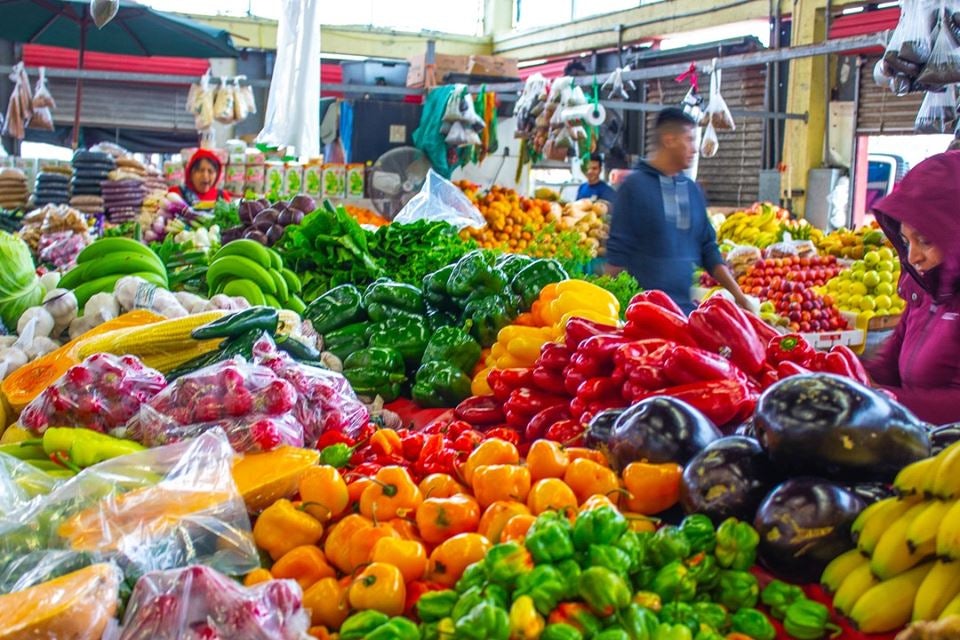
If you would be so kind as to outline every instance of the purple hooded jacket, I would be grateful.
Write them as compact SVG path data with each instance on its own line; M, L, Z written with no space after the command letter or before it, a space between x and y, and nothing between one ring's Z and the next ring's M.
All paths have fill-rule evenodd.
M893 193L876 204L874 209L879 224L898 252L903 270L898 288L907 305L902 318L876 358L865 364L876 384L891 390L900 401L922 419L934 424L943 424L960 421L960 150L932 156L911 170ZM900 237L900 223L907 223L941 250L943 257L941 265L921 276L907 261L907 249Z

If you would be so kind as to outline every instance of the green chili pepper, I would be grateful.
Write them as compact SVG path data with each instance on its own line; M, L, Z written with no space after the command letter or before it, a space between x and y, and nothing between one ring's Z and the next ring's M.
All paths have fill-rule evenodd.
M423 363L436 361L449 363L466 374L471 373L481 355L481 347L467 332L462 329L454 327L443 327L436 330L430 338L423 356Z
M429 331L423 317L394 317L385 321L368 326L367 335L370 347L383 347L395 349L401 354L407 367L412 368L420 364L429 338Z
M367 610L355 614L346 619L340 627L340 636L341 640L361 640L381 626L387 623L390 619L386 614L373 610Z
M482 587L486 582L487 578L485 565L481 562L476 562L467 567L461 577L455 585L456 592L462 594L472 587Z
M365 348L368 344L368 331L371 325L365 322L357 322L337 329L323 335L323 350L330 352L342 360L355 351Z
M372 397L379 395L386 402L391 402L400 396L400 386L407 380L404 360L400 353L393 349L381 347L369 347L351 353L343 362L343 374L358 395Z
M818 640L828 633L833 634L841 630L838 626L831 623L828 608L822 604L802 597L790 604L786 611L784 621L784 630L797 640Z
M336 443L325 447L320 452L319 459L319 463L341 469L349 465L350 460L356 447L351 447L344 443Z
M700 622L708 625L719 632L725 632L730 626L730 617L726 608L721 605L711 602L699 602L692 605L694 613L696 614Z
M451 407L455 406L471 395L471 380L465 373L450 363L434 361L424 363L417 371L412 391L413 400L421 407Z
M492 294L471 297L464 309L463 316L472 320L470 332L483 347L489 347L496 342L499 331L510 324L517 314L515 302L507 296Z
M682 602L670 602L664 604L659 614L659 619L663 622L676 625L681 624L689 629L693 635L699 631L700 626L700 622L694 608L689 604Z
M724 636L720 633L709 626L701 623L701 626L694 637L694 640L724 640Z
M418 599L416 606L419 619L424 622L435 622L451 615L453 609L460 596L456 591L449 589L444 590L427 592Z
M617 614L616 619L630 635L635 640L652 640L656 631L659 626L659 621L656 614L651 610L636 603L632 603Z
M599 632L603 626L599 618L593 614L585 604L578 602L561 602L549 615L550 623L569 625L588 638Z
M39 442L47 456L61 455L78 467L85 468L106 460L142 451L146 448L137 442L118 438L85 428L53 427L47 429ZM35 444L39 441L26 441Z
M505 610L509 601L505 590L496 585L486 584L487 585L471 587L461 594L457 602L453 608L450 616L456 621L464 616L477 605L481 603L488 603Z
M450 276L454 270L456 264L452 264L444 267L425 276L422 281L422 287L423 295L427 303L432 307L439 310L452 311L458 308L449 292L447 286Z
M628 553L613 545L599 544L590 545L587 554L587 565L604 567L621 574L624 578L628 577L632 569L632 560Z
M383 322L392 318L399 317L424 316L426 310L421 289L412 285L391 281L387 279L378 279L369 285L365 290L362 297L363 306L371 320L375 322Z
M490 602L481 602L474 606L470 611L460 618L455 620L455 630L456 638L467 640L508 640L509 634L509 616L506 610L497 605Z
M623 628L610 627L593 636L592 640L632 640L630 635Z
M747 607L736 611L732 616L731 621L733 631L747 635L756 640L775 640L776 636L776 630L766 616L761 612L755 609Z
M629 572L632 573L645 561L645 548L643 540L637 532L627 530L614 544L614 546L624 552L629 559Z
M321 357L321 352L314 346L298 339L285 335L277 335L274 339L277 348L299 361L318 361Z
M759 535L753 527L734 518L729 518L717 529L715 555L720 566L725 568L743 571L748 569L755 563L757 547L759 543Z
M652 537L649 544L650 561L654 566L661 567L675 561L687 558L691 552L690 545L687 539L680 531L678 527L672 525L668 525L660 528Z
M398 616L392 618L387 622L365 636L365 640L420 640L420 633L416 624L407 618Z
M613 545L628 528L628 523L625 517L614 507L605 505L579 513L573 527L573 539L575 547L579 550L587 550L592 544Z
M11 443L0 445L0 453L11 456L20 460L48 460L49 454L44 449L39 440L27 440L29 441Z
M267 332L271 335L276 333L279 321L279 312L274 308L262 306L256 306L229 314L211 322L196 328L191 333L191 337L197 340L201 340L236 337L249 331Z
M573 558L557 562L555 566L562 578L564 584L563 599L571 599L576 597L579 591L579 578L582 570L577 561Z
M543 615L548 615L562 598L566 596L568 589L565 577L559 569L549 564L545 564L534 567L531 572L520 575L516 583L516 589L513 595L514 599L524 595L530 596L537 610Z
M546 626L540 636L540 640L583 640L584 636L578 629L571 625L564 623L553 623Z
M690 575L696 580L699 589L704 590L711 590L716 586L719 580L720 569L714 557L704 552L700 552L690 558L684 563L690 571Z
M541 291L546 285L567 279L569 276L558 261L550 259L538 259L521 269L512 279L510 285L513 291L520 296L523 308L528 309L539 296Z
M701 552L713 553L716 545L716 530L710 518L702 514L693 514L684 518L679 527L681 532L690 544L691 552L695 554Z
M327 291L313 300L306 308L303 314L304 319L309 320L316 332L323 336L335 330L366 319L366 314L362 306L362 295L359 289L351 284L342 284Z
M690 572L681 561L676 560L660 568L653 580L650 590L656 593L666 602L678 601L687 602L692 601L696 594L697 584Z
M525 548L514 542L495 544L487 553L483 562L489 580L493 583L504 587L511 590L522 575L530 573L534 568L530 554Z
M630 604L631 591L624 578L614 572L602 567L590 567L582 572L579 579L579 595L597 615L608 616Z
M674 625L663 623L658 626L653 636L653 640L693 640L693 636L689 628L681 624Z
M759 587L756 577L746 571L722 571L720 577L715 596L715 600L731 611L736 611L742 608L756 607L759 595Z
M508 286L506 275L500 269L493 266L493 260L490 254L481 250L474 250L464 255L455 265L446 284L447 291L454 297L466 297L477 291L483 291L491 293L498 293Z
M779 620L783 620L790 605L805 598L803 590L798 586L789 584L775 579L770 582L761 592L761 601L770 611L773 616Z
M555 563L574 557L574 547L572 537L572 526L567 519L554 512L546 512L539 515L528 531L524 541L527 549L537 564L550 563Z

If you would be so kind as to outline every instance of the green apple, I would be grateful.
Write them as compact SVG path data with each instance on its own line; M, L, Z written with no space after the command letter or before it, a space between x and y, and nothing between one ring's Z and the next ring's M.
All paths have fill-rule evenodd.
M851 295L863 295L867 294L868 290L867 285L863 282L852 282L849 291Z
M890 282L882 281L876 285L876 294L883 295L892 296L894 292L894 288Z
M894 254L891 248L887 247L882 247L875 252L878 254L881 260L894 260Z
M892 301L889 295L882 294L874 297L875 306L877 310L885 310L889 309L892 305Z
M883 260L878 263L876 267L878 271L885 271L890 272L894 271L894 264L892 260Z
M894 280L894 273L889 271L877 271L881 283L892 283Z
M864 264L868 267L872 267L876 265L881 261L881 257L878 251L868 251L864 256L863 260Z
M867 295L862 297L860 301L859 308L863 311L872 311L876 310L877 306L874 297Z
M868 289L872 289L880 283L880 279L877 271L865 271L862 282Z

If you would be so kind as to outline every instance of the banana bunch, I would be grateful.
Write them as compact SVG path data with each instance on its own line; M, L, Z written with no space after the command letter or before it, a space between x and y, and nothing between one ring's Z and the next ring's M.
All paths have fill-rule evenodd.
M118 280L126 276L137 276L159 287L168 288L168 277L165 265L150 248L133 239L121 237L111 237L97 240L86 247L78 254L76 266L65 273L57 285L62 288L72 289L81 310L92 295L103 292L112 293Z
M738 211L728 216L719 227L717 234L719 242L725 241L740 245L749 245L764 248L778 241L781 233L781 222L777 212L770 207L759 213L744 211Z
M812 238L817 246L818 252L822 255L833 255L840 258L851 259L861 259L866 252L883 246L890 246L881 230L871 226L863 226L855 230L840 228L818 238Z
M838 556L825 569L820 582L834 594L834 607L852 620L863 633L878 633L894 630L912 621L936 620L960 614L960 542L960 443L955 443L935 456L914 463L901 470L893 483L898 495L872 504L862 511L852 525L852 532L857 548Z
M276 251L250 239L238 239L225 244L212 258L206 276L210 295L221 294L245 298L252 305L268 305L278 309L288 309L300 314L305 310L305 304L299 297L302 283L293 271L283 266L282 258Z

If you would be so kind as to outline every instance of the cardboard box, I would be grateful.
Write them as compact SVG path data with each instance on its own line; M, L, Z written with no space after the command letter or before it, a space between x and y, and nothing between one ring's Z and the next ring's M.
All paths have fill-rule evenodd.
M444 54L436 53L435 57L434 80L436 84L441 84L446 73L467 73L470 62L469 56ZM424 87L426 78L426 54L423 54L409 58L410 66L407 73L407 87Z
M343 198L346 193L345 181L346 167L343 163L327 163L322 166L322 193L323 197Z
M498 56L486 55L470 55L467 73L474 75L508 78L515 78L519 77L518 64L518 59Z
M264 188L266 192L279 194L283 193L285 167L282 162L267 162L265 172L265 181Z
M352 199L363 199L365 191L365 165L362 163L351 163L346 165L346 197Z
M315 198L321 197L322 193L322 166L317 163L313 163L304 166L303 187L303 192Z
M285 170L284 177L284 186L283 193L290 195L296 195L302 193L303 181L303 166L298 163L288 163Z

